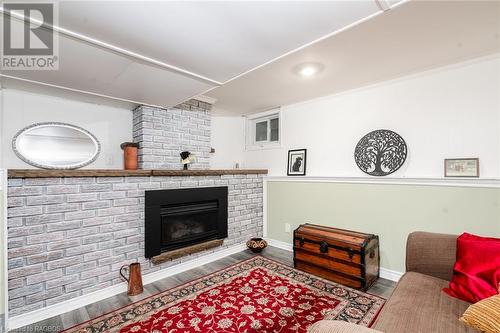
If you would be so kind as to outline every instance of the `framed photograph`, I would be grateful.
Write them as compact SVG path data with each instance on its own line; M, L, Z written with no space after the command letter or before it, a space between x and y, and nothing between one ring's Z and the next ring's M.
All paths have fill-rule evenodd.
M287 176L306 176L306 159L307 149L299 149L297 150L288 150L288 165Z
M445 159L444 163L444 167L445 177L479 177L479 158L463 158L461 159Z

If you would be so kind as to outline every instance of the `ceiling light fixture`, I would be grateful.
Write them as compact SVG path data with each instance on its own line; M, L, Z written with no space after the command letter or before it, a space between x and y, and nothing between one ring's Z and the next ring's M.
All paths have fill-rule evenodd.
M311 77L317 74L322 71L324 67L322 64L318 63L305 63L298 65L294 68L294 72L298 75L304 77Z

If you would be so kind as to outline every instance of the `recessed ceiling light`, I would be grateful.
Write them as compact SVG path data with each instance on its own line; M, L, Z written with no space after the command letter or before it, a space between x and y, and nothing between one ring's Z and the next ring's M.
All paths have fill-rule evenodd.
M304 63L295 67L294 70L295 73L303 77L311 77L317 74L322 71L324 67L322 64L316 63Z

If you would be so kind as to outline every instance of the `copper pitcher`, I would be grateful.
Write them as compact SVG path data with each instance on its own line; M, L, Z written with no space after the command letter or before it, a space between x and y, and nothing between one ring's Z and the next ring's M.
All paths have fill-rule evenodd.
M143 291L143 286L141 272L141 268L140 263L133 263L131 264L122 266L120 270L120 274L128 283L128 293L127 291L128 296L135 296L141 294ZM129 279L123 273L123 271L129 271Z

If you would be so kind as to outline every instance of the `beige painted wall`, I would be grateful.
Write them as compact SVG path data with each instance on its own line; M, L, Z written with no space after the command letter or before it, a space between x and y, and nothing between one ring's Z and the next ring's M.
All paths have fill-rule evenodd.
M482 235L500 237L500 188L484 188L375 184L292 182L269 181L267 189L267 208L268 238L290 243L293 235L285 232L285 223L290 223L293 231L298 225L306 222L331 226L376 234L380 236L381 267L404 273L406 236L411 232L418 230L458 234L465 231Z

